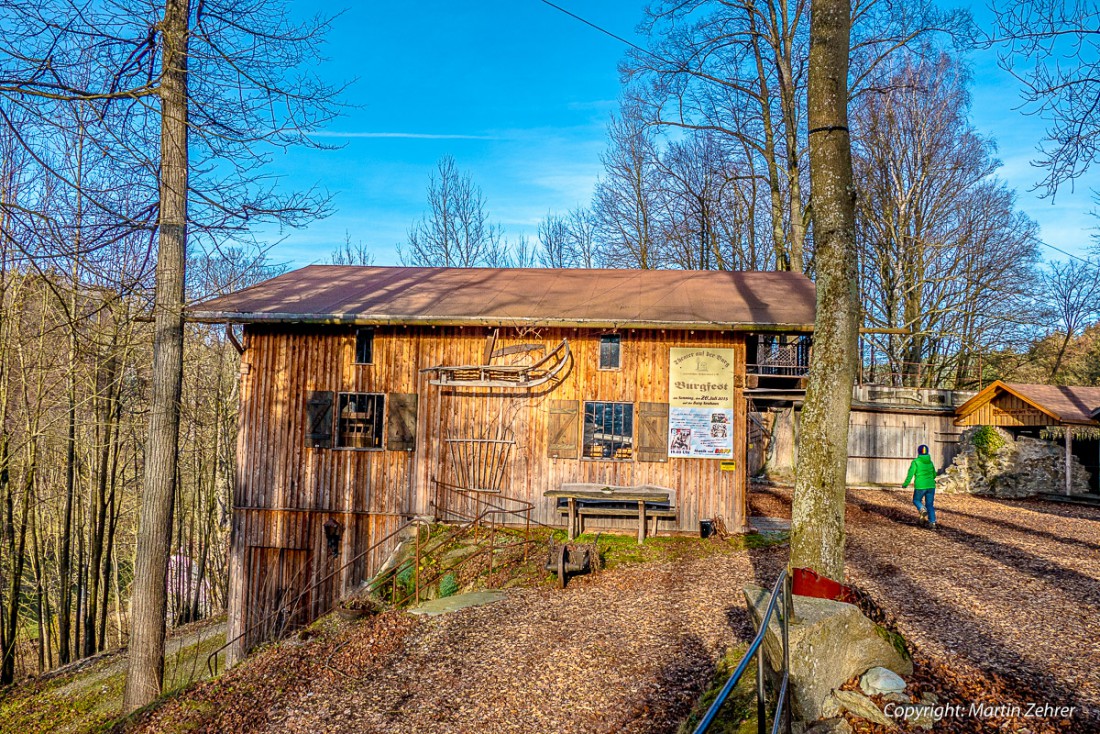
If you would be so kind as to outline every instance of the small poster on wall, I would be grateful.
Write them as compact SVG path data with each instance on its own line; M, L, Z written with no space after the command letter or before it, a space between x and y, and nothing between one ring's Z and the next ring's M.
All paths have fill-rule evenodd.
M669 429L669 456L675 458L702 458L729 459L733 456L734 374L734 349L698 347L696 348L670 348Z

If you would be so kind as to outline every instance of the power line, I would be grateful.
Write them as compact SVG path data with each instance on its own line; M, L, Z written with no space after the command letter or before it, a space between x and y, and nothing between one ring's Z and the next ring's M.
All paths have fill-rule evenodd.
M542 3L588 26L597 31L654 59L664 64L682 68L682 66L662 57L611 31L548 0L538 0ZM1091 267L1098 267L1093 261L1062 249L1039 239L1039 244Z
M631 41L616 34L548 0L539 0L540 2L590 27L601 33L659 61L667 64L672 63L667 60L636 44Z
M1050 244L1040 239L1038 240L1039 244L1073 259L1077 260L1091 267L1098 267L1091 259L1085 258L1062 249L1056 246Z

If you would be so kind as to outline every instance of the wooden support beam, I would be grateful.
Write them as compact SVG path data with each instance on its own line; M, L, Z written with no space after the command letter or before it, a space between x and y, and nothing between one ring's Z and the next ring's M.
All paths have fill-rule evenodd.
M1071 495L1072 483L1072 427L1068 425L1064 425L1065 443L1065 493L1067 496Z

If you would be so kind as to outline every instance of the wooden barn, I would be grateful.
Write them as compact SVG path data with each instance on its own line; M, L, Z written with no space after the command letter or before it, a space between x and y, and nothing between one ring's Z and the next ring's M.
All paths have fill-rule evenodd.
M732 530L747 527L747 401L801 390L814 318L815 286L801 274L766 272L405 268L312 265L191 308L190 320L229 324L241 351L240 418L231 548L229 638L249 631L281 599L305 590L417 516L446 517L457 491L496 492L532 504L532 521L564 528L567 488L609 487L624 492L627 508L656 492L666 498L653 522L663 532L698 532L700 520L721 516ZM372 575L394 544L384 543L311 592L297 613L307 620L327 611L338 597ZM588 518L588 526L642 531L636 514L604 512ZM236 658L262 634L246 634L229 652Z
M1091 493L1100 492L1100 441L1097 437L1100 426L1100 386L1061 386L1019 383L1008 383L997 380L957 408L955 423L959 427L992 426L1003 428L1014 436L1042 437L1045 429L1059 429L1064 446L1066 466L1070 466L1070 457L1074 455L1089 473ZM1070 494L1071 477L1068 471L1065 478L1065 494Z

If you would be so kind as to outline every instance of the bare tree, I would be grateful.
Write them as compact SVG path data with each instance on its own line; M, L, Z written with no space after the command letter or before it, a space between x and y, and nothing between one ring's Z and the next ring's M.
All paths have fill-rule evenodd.
M329 259L330 263L334 265L352 265L369 266L374 264L375 260L374 254L366 244L360 241L353 245L350 233L346 231L343 245L333 250Z
M654 138L655 132L638 117L638 111L627 108L609 125L609 148L603 156L604 176L597 184L592 209L596 229L603 248L602 258L609 266L645 269L661 267L664 261L663 222L664 208L658 170L658 153Z
M592 269L598 266L600 260L597 245L596 223L594 216L588 209L578 207L571 210L566 216L566 224L570 249L577 267Z
M430 177L427 195L429 211L409 229L407 247L398 246L399 257L404 265L447 267L474 267L501 256L503 231L500 226L489 221L482 192L469 175L460 172L453 157L445 156L438 162L436 170Z
M51 113L68 105L88 105L95 111L86 129L117 169L134 173L124 192L81 188L88 207L108 216L121 237L136 231L157 232L158 251L154 302L153 393L145 452L142 523L136 550L133 635L124 705L129 711L146 703L161 692L165 626L166 572L176 486L185 271L189 242L216 248L228 239L250 240L250 224L274 219L292 225L324 211L325 198L314 193L281 195L260 171L272 149L308 141L307 132L332 117L334 91L312 73L316 39L325 22L290 23L286 6L278 2L243 4L228 0L205 0L193 8L188 0L167 0L163 5L145 0L89 5L68 0L5 3L0 28L0 92L8 103L34 117L36 129L22 131L19 140L60 186L74 187L73 179L49 162L53 136L71 117ZM53 222L43 211L29 215L47 226Z
M1040 158L1035 163L1047 171L1040 185L1048 195L1053 195L1060 185L1077 179L1100 158L1100 110L1096 102L1100 95L1100 7L1089 0L1011 0L992 5L995 15L995 27L983 40L984 45L999 47L1000 65L1020 81L1026 113L1041 116L1048 124L1046 137L1039 147Z
M643 28L652 40L650 51L633 52L627 65L632 99L644 109L643 118L653 124L708 132L731 140L743 149L758 180L761 209L768 212L768 231L776 268L810 272L809 210L804 192L805 124L808 2L779 0L675 0L652 5ZM941 14L928 2L899 2L895 0L865 0L852 6L852 95L869 86L867 81L881 61L936 31L954 29L967 20L963 13Z
M859 188L858 229L863 317L867 326L908 332L871 335L868 339L887 359L895 384L935 386L965 378L971 354L1000 345L1018 316L1023 293L1032 283L1037 244L1036 225L1014 209L1014 195L994 175L999 164L993 157L993 144L976 133L968 121L968 76L959 62L948 53L900 56L884 64L876 81L882 92L854 100L856 182Z
M1068 345L1087 326L1100 318L1100 270L1075 261L1051 262L1043 276L1044 290L1049 311L1055 319L1062 337L1047 379L1052 382L1056 380L1061 369Z
M539 222L537 233L538 243L538 261L543 267L552 268L564 268L573 267L576 259L572 246L568 220L562 216L548 213L546 217Z
M811 13L808 101L809 151L817 282L817 306L814 335L815 343L798 444L799 464L792 504L791 567L809 567L831 579L844 579L845 489L850 404L856 372L859 307L855 239L855 198L847 111L851 18L850 0L813 0Z

